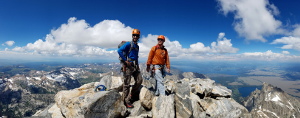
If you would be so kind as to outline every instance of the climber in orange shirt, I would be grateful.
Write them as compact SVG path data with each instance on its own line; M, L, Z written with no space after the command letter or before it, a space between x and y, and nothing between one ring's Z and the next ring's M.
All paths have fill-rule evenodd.
M147 62L147 66L146 71L149 72L150 70L150 66L153 65L152 71L154 71L154 76L156 80L156 85L155 89L156 89L155 95L165 95L164 78L166 74L165 70L166 71L169 73L170 73L170 64L168 52L164 45L163 45L165 41L165 37L163 35L159 35L157 39L158 40L158 44L157 45L152 47L149 53Z

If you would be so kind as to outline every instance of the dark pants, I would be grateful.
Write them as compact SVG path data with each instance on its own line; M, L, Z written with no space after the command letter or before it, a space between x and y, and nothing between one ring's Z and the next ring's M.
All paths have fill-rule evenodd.
M139 96L140 88L141 85L143 80L142 81L142 77L139 70L137 68L138 64L137 66L131 65L126 67L126 71L125 73L123 72L124 79L123 90L123 99L125 103L130 103L130 100L133 99L138 99L136 98L130 98L133 97L137 97ZM131 77L132 75L135 81L134 85L132 86L131 93L130 92L130 87ZM130 93L131 95L128 94Z

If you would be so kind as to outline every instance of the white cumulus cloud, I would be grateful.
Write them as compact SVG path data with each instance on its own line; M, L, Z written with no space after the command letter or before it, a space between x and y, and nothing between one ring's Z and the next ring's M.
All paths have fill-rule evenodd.
M238 32L240 36L244 37L248 40L258 40L264 42L268 41L263 37L274 34L279 34L284 32L284 30L280 28L282 24L281 21L275 19L274 16L279 15L279 11L275 5L271 4L270 4L268 0L218 0L218 2L220 6L220 10L225 16L229 13L233 13L235 21L234 22L234 29Z
M196 44L191 44L189 49L187 49L188 52L195 53L222 53L220 54L229 53L237 53L238 49L239 50L238 48L234 48L232 44L230 39L228 39L225 37L225 33L221 32L221 34L220 32L218 38L216 42L212 42L211 45L212 46L206 46L202 43L200 42L194 43Z
M5 46L12 46L16 43L13 41L7 41L3 44L1 45Z
M293 36L300 37L300 24L296 24L298 25L294 25L294 29L295 28L293 32Z
M131 39L131 34L132 28L126 26L118 20L105 20L93 26L91 26L83 20L78 20L74 17L71 17L66 24L62 24L58 29L53 29L50 34L47 35L45 39L39 39L32 43L28 43L25 47L16 47L11 50L18 51L27 52L39 54L54 55L62 55L85 56L100 56L98 55L106 56L116 51L110 51L106 49L117 48L118 43L124 40L129 42Z
M205 46L203 43L199 42L198 42L194 44L191 44L190 46L190 50L189 48L190 52L197 53L206 53L211 52L211 48L209 46Z
M226 38L225 35L226 34L222 32L220 33L219 34L217 42L212 42L211 45L212 49L211 52L218 53L236 53L239 49L232 47L232 45L231 40Z
M286 51L281 51L283 52L281 53L287 55L291 53L287 51Z
M83 20L77 20L77 19L73 17L69 19L67 24L63 24L57 29L51 31L51 35L52 35L55 42L58 43L64 43L76 45L82 45L97 46L103 48L116 48L115 44L117 44L114 42L120 42L123 40L131 40L131 34L132 28L128 27L127 25L127 28L124 24L117 20L105 20L93 26L91 26Z
M291 36L287 37L283 37L279 39L274 40L271 44L285 44L280 48L283 49L292 49L300 51L300 37L296 37Z

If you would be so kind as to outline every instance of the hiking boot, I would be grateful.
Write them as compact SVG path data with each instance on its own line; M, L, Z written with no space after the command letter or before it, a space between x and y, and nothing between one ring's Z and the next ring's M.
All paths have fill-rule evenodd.
M130 98L131 103L132 103L139 100L139 95L131 95L131 100Z
M134 106L130 103L125 103L125 106L128 108L133 108Z

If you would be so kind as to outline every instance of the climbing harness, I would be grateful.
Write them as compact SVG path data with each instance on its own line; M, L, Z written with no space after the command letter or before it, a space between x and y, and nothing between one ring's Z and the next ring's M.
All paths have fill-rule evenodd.
M160 70L163 76L164 74L164 65L159 65L160 67L159 68L155 68L155 66L153 65L151 73L151 76L149 76L153 78L155 74L155 70Z

